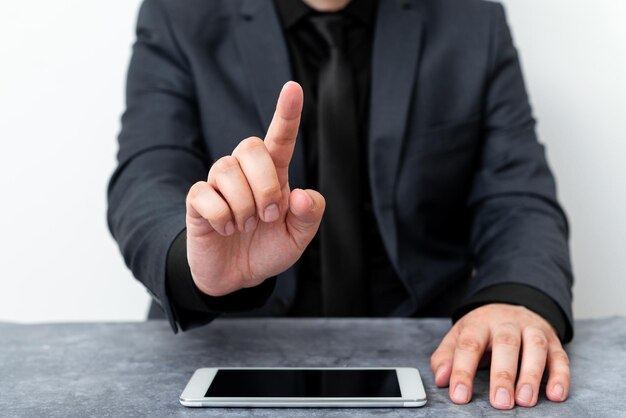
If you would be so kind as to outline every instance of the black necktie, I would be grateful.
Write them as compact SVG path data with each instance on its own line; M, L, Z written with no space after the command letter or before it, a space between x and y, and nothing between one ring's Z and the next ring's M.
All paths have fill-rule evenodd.
M326 199L326 210L320 228L321 283L322 289L322 313L327 316L362 316L367 314L368 295L363 266L362 202L361 189L361 147L358 126L352 69L343 49L344 27L344 17L338 14L310 16L310 20L328 48L328 58L321 65L318 82L318 137L319 153L318 184L319 190Z

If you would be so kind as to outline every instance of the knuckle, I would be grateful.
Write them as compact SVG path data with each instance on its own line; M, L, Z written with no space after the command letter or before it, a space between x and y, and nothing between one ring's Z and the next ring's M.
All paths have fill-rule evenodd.
M569 370L567 369L568 370L564 370L554 371L549 374L550 380L561 382L569 382L571 376Z
M261 146L263 146L263 142L260 138L256 137L248 137L240 142L233 152L233 155L241 155L250 153L254 152Z
M232 169L238 165L237 161L234 157L230 156L224 156L217 160L213 165L211 171L222 173L226 172Z
M240 218L241 221L245 221L248 217L254 215L256 210L256 206L255 206L254 202L247 199L246 201L239 204L234 210L236 217Z
M510 321L508 322L504 322L498 325L497 326L496 331L502 332L513 333L513 334L518 332L519 328L518 322L514 321ZM514 308L516 307L511 307Z
M532 348L539 349L543 351L547 351L548 347L548 342L546 337L542 334L533 334L526 338L525 343L527 345Z
M500 370L502 371L497 371L493 373L493 379L500 381L502 381L513 382L515 379L515 375L510 372L505 370Z
M463 337L460 338L457 346L459 350L466 351L471 353L478 354L482 352L482 346L480 342L476 338L470 337Z
M511 333L507 331L508 332L501 332L497 334L494 338L494 344L498 345L513 346L520 346L520 337L515 334Z
M556 351L552 353L552 360L556 362L561 363L564 365L569 367L570 363L569 357L568 357L567 353L563 350L556 350Z
M276 198L276 196L280 194L281 188L280 190L280 186L277 182L268 186L265 186L260 189L259 193L261 198L266 199L272 199Z
M203 188L205 187L206 183L207 182L202 181L198 181L191 186L187 195L187 201L188 203L195 199L202 189Z
M231 215L230 216L230 211L227 207L223 206L215 206L212 208L211 215L211 220L219 223L226 222L230 219Z
M451 374L451 381L457 382L461 381L466 382L471 382L473 379L474 375L470 371L463 369L455 369Z
M532 382L540 382L543 376L543 372L534 369L532 370L527 370L523 372L523 374L524 380Z

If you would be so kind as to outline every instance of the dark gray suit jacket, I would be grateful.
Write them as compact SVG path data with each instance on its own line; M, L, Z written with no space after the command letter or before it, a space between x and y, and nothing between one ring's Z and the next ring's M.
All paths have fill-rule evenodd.
M539 290L554 299L572 324L571 297L572 276L567 241L567 221L556 199L554 181L545 158L543 146L538 143L518 59L501 5L477 0L380 0L375 30L369 122L367 148L374 211L391 262L412 296L400 314L407 314L439 297L468 297L490 286L516 282ZM122 120L118 167L110 181L108 222L129 267L164 309L175 330L176 326L165 285L166 255L174 238L185 228L185 196L193 182L205 179L212 161L231 152L240 140L253 135L263 137L270 121L281 85L292 78L285 42L272 0L145 0L139 15L136 41L128 75L127 108ZM269 307L278 299L286 310L294 297L297 284L293 268L279 276ZM305 186L302 143L297 144L289 174L292 187Z

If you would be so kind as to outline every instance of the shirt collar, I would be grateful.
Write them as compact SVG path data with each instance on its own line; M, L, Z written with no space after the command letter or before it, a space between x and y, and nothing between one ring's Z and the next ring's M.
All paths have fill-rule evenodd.
M303 18L308 15L318 13L308 6L301 0L274 0L277 10L282 22L284 29L289 29L299 22ZM376 10L377 0L351 0L343 10L343 12L357 19L362 23L369 27L373 26Z

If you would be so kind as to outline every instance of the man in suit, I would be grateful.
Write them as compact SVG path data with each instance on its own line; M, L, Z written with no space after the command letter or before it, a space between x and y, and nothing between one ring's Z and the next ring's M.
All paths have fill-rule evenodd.
M565 401L570 385L568 360L561 344L572 338L571 283L566 219L556 199L554 180L537 139L520 68L501 5L475 0L187 0L146 0L141 8L127 86L127 107L120 136L119 165L109 184L109 224L129 267L155 298L150 316L166 315L175 331L207 324L217 316L449 316L455 323L430 359L437 386L448 387L451 400L460 404L470 402L474 375L481 359L491 352L490 402L498 409L536 405L544 369L549 374L545 393L551 401Z

